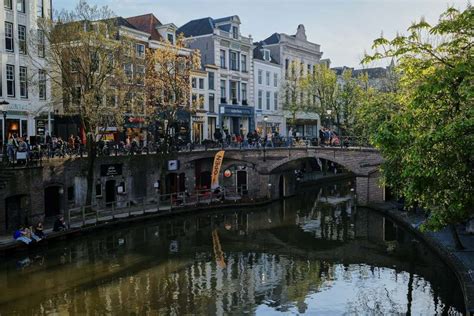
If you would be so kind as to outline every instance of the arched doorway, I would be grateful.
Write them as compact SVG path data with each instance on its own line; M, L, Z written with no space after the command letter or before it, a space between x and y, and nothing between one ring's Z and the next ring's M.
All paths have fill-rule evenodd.
M116 181L114 180L107 180L105 184L105 201L107 206L112 206L112 205L116 200Z
M239 194L240 194L244 195L248 193L247 174L247 172L243 170L239 170L238 172L237 170L237 187Z
M15 195L5 199L5 231L9 232L14 230L21 225L26 225L30 224L28 220L29 206L29 197L26 195Z
M205 190L210 188L211 186L211 172L209 171L204 171L199 174L199 179L197 185L197 187L201 190Z
M185 187L185 180L186 178L184 173L179 174L175 173L168 173L166 177L166 194L176 193L180 192L184 192L186 188Z
M44 197L45 217L47 218L56 216L60 214L61 212L61 193L62 187L60 186L51 186L44 189Z

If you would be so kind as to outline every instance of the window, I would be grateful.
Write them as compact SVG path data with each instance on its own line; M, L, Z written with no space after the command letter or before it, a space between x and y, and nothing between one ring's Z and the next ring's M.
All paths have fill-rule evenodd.
M196 78L192 78L192 82L191 82L192 84L192 88L197 88L197 79Z
M239 35L238 27L234 26L232 28L232 35L234 39L238 39Z
M102 197L102 188L101 183L97 183L96 186L95 193L96 191L96 196L100 197L101 195Z
M42 100L46 100L46 72L43 70L39 70L39 84L38 82L39 90L39 99ZM79 89L80 91L80 86Z
M37 16L42 18L44 17L43 4L43 0L38 0L37 3Z
M136 44L135 47L136 55L140 58L144 58L145 56L145 46L142 44Z
M13 24L8 22L5 22L5 47L7 51L12 52L14 51L14 41Z
M130 63L128 63L124 65L124 71L129 81L133 78L133 71L132 64Z
M7 96L11 97L15 97L15 66L13 65L6 65L6 69L7 89Z
M44 34L42 30L38 30L38 56L41 57L45 57L45 38Z
M300 64L300 76L302 76L304 71L304 64L302 61Z
M307 66L307 74L311 74L311 66L309 63Z
M199 109L204 109L205 97L203 94L199 94L198 103L198 105Z
M270 91L267 91L266 94L266 109L269 110L270 110L271 95Z
M215 88L214 82L215 78L215 74L213 72L209 72L208 75L208 87L210 90L214 90Z
M247 72L247 56L242 54L241 57L241 71L243 72Z
M204 79L203 78L199 78L199 89L204 89Z
M243 101L247 101L247 84L245 83L241 83L241 87L242 99Z
M264 91L260 90L258 92L258 109L260 110L262 109L263 99L263 92Z
M135 68L136 83L140 85L144 85L145 81L145 66L143 65L136 65Z
M258 72L258 84L262 84L263 82L263 71L259 69Z
M229 56L230 54L230 69L233 70L238 71L238 54L236 52L230 51Z
M266 73L266 85L269 86L270 86L270 73L268 70Z
M117 98L116 97L116 91L113 89L109 89L106 95L106 106L113 107L117 106L116 105Z
M81 101L81 87L79 86L77 86L73 88L71 97L72 105L79 106Z
M226 82L225 80L221 80L220 87L221 99L224 100L226 99ZM225 101L220 101L223 103L225 103Z
M18 34L19 48L19 52L22 54L26 54L27 52L26 32L26 27L22 25L18 25Z
M71 72L78 72L81 66L80 59L78 58L73 58L71 61Z
M21 13L25 13L26 12L25 9L26 9L25 0L17 0L17 11ZM9 0L10 2L13 0Z
M209 96L209 112L215 112L215 95L212 93L210 93Z
M274 87L278 87L278 74L276 73L274 73Z
M169 43L174 44L174 35L170 33L167 33L167 39Z
M232 102L235 104L237 104L238 98L238 82L236 81L230 81L230 89Z
M278 110L278 92L274 92L274 110Z
M27 68L25 67L19 67L19 72L20 90L20 97L23 98L28 98L28 93L27 74Z
M13 0L4 0L4 7L7 9L12 10L13 6L12 5Z
M268 49L264 49L263 52L265 62L266 61L270 61L271 59L270 55L270 51Z
M288 72L289 66L289 59L285 59L285 72Z
M226 51L224 50L220 50L220 67L222 68L226 68Z

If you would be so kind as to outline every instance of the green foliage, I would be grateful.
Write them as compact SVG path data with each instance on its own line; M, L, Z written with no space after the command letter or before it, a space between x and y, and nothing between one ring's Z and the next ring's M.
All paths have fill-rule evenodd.
M400 75L399 89L394 92L378 93L374 91L368 94L367 100L360 110L360 117L365 117L365 124L373 142L380 149L385 160L383 168L386 183L402 196L411 204L417 204L430 211L430 216L425 228L438 229L447 225L461 222L472 216L474 207L474 50L474 9L469 6L463 13L451 7L441 16L437 25L431 26L425 21L413 24L408 30L408 36L399 35L392 40L376 40L374 44L375 54L365 57L365 63L384 58L393 58L397 60L397 70Z

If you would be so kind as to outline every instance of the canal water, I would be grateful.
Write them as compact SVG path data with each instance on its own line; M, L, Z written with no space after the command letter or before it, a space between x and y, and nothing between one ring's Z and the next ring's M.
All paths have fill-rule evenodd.
M263 315L294 314L327 315L352 314L356 315L409 313L418 315L457 314L464 310L461 290L452 272L415 237L378 213L362 208L355 207L351 181L345 181L333 185L307 188L295 197L266 206L249 209L238 208L151 221L95 232L77 239L51 243L46 247L8 259L0 258L0 315L195 315L254 314Z

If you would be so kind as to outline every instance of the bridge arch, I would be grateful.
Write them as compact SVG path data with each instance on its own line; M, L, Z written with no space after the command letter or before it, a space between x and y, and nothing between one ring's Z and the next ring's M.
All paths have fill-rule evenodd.
M276 162L268 166L267 173L271 174L278 173L284 171L289 167L294 169L300 163L302 164L309 161L311 163L319 165L319 163L323 164L325 160L336 165L336 167L341 167L345 169L350 172L355 173L355 170L353 170L353 166L349 164L345 161L336 157L329 157L325 155L320 155L316 156L296 157L291 157L291 156Z

